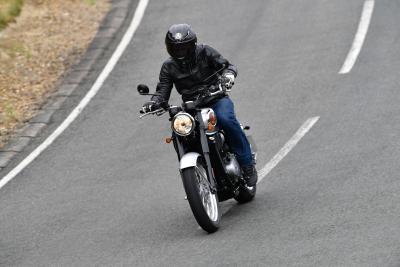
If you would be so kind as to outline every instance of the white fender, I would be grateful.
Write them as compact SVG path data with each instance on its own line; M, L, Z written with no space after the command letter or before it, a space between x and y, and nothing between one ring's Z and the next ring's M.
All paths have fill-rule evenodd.
M194 152L190 152L188 153L187 153L181 158L180 163L180 170L182 170L189 167L195 167L197 164L197 158L201 156L199 153Z

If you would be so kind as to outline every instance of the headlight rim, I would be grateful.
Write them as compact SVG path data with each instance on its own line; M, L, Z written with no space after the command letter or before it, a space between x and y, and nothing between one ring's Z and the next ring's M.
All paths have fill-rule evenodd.
M195 127L195 119L189 113L180 111L176 114L171 121L171 128L174 133L178 135L183 137L188 136L194 131ZM191 120L192 124L191 130L186 134L183 134L177 131L174 126L174 123L177 117L182 115L185 116L186 116Z

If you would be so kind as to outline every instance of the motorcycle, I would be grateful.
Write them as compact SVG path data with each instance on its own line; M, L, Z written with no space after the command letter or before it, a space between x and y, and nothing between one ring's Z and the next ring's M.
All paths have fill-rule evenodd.
M204 104L210 98L225 95L231 90L225 86L226 80L219 75L217 84L203 87L198 89L199 94L196 100L184 102L180 107L163 103L163 107L150 112L141 111L141 118L150 115L160 116L168 111L171 123L172 136L166 139L167 143L173 142L179 161L179 168L186 196L194 216L201 228L211 234L219 229L221 217L221 211L218 203L233 198L240 203L252 201L256 194L256 185L252 187L247 186L240 166L229 145L225 140L225 132L219 128L216 116L213 110ZM148 85L141 84L137 88L140 95L158 95L149 93ZM252 138L248 136L253 152L253 160L256 161L256 155L255 146ZM242 127L243 130L250 130L248 126Z

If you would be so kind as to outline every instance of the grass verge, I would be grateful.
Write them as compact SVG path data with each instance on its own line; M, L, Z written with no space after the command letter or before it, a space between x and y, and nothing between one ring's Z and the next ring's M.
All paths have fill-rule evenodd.
M6 10L8 14L17 14L18 1L23 7L15 23L11 23L1 31L0 44L0 149L11 136L31 118L37 113L60 82L64 74L73 64L77 62L94 36L103 17L110 8L110 0L0 0L0 12Z
M20 14L23 4L23 0L0 0L0 30L4 29L7 25L8 23L13 22L15 21L15 17L16 17Z

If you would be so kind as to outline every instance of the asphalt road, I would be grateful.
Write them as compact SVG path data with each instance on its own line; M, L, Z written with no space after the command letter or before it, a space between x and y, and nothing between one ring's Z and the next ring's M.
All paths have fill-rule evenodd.
M399 49L400 1L377 0L368 34L355 66L348 75L338 74L354 39L364 1L326 0L289 1L285 0L233 1L151 0L143 20L130 45L102 89L80 116L43 154L0 191L0 265L5 266L400 266L400 183L399 178L400 138ZM154 88L162 62L166 55L163 39L168 26L177 22L189 22L198 33L199 41L211 45L238 66L239 75L232 94L240 120L251 125L259 150L259 168L266 164L308 117L320 116L320 120L278 166L260 184L255 202L239 206L233 201L221 203L224 213L220 230L211 236L199 229L185 200L173 147L162 140L169 135L169 123L166 117L138 120L138 109L146 99L137 95L135 88L138 83L147 83ZM179 103L179 98L175 93L170 103Z

